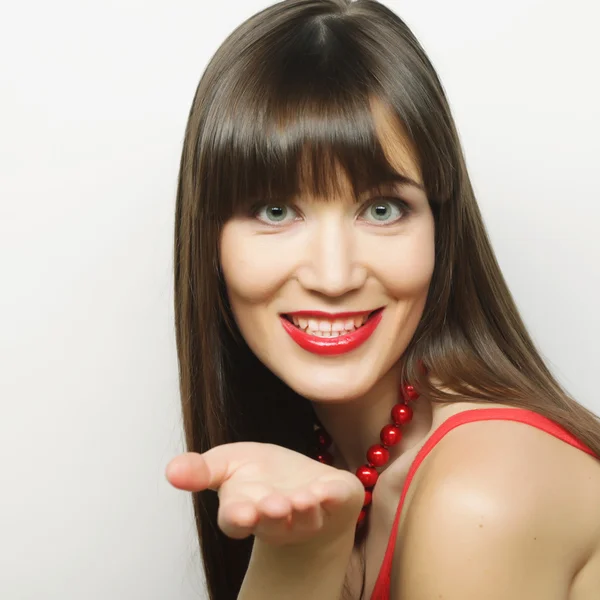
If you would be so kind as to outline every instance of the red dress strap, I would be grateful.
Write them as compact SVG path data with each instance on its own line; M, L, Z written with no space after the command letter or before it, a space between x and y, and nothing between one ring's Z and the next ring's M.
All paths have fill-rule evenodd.
M438 427L428 439L418 453L412 463L404 483L393 526L380 571L370 600L388 600L393 555L396 543L397 531L404 502L410 485L419 467L430 452L446 434L460 425L471 422L494 420L516 421L534 426L579 449L594 457L598 458L594 452L564 428L553 421L535 412L520 408L488 408L484 409L470 409L451 416Z

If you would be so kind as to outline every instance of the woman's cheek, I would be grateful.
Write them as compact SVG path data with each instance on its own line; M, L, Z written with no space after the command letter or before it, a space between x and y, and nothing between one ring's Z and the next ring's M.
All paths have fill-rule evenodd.
M261 302L272 296L283 283L286 277L292 268L290 264L290 253L280 248L274 236L266 236L262 237L244 234L243 228L232 226L226 227L223 232L221 243L221 265L228 293L243 302L252 304Z
M399 240L400 243L391 244L384 253L380 251L370 256L370 271L375 279L383 286L392 297L400 298L413 294L418 294L428 289L434 271L435 259L435 254L433 242L427 244L427 238L421 238L412 243L403 243L408 240Z

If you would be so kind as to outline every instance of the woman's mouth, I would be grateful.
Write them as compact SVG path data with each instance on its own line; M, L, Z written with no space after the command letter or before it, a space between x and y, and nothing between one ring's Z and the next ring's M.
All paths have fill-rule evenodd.
M322 355L335 355L348 352L358 347L372 335L382 318L383 307L374 310L357 313L338 313L333 315L320 312L303 311L280 315L280 319L285 330L296 343L305 350Z

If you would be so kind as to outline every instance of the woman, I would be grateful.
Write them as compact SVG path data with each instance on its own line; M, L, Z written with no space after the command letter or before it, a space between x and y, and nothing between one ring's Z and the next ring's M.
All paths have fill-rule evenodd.
M370 0L286 0L255 15L234 31L217 52L202 77L190 112L182 156L177 200L175 254L175 304L181 391L188 452L170 462L166 476L175 487L192 492L211 599L300 598L484 599L597 599L600 588L600 425L595 416L567 395L546 367L524 327L492 251L473 192L449 107L434 69L408 27L386 7Z

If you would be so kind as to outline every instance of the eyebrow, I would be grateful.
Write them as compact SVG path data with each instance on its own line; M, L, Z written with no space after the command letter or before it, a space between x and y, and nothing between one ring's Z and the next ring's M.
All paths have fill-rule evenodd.
M397 173L393 175L387 180L381 183L385 184L390 183L398 183L404 185L410 185L424 192L424 186L419 183L413 179L403 174Z
M394 172L377 183L370 186L362 193L360 195L372 193L373 191L377 191L378 189L396 185L412 186L424 192L425 192L424 186L408 176L397 172Z

